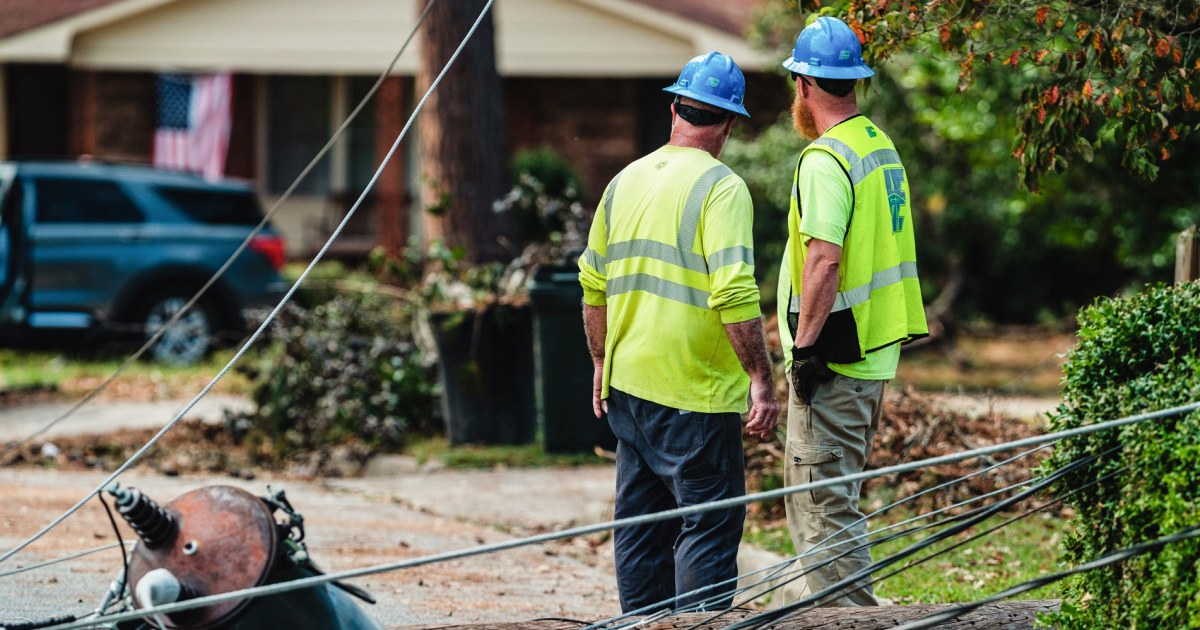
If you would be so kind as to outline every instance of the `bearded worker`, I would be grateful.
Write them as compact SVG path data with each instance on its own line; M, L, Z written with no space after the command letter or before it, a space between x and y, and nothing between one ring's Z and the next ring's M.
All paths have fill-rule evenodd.
M821 16L798 34L792 56L783 62L795 81L794 126L810 143L802 152L795 171L788 225L788 239L778 285L779 326L790 380L784 478L789 486L859 473L864 469L882 413L885 384L896 375L901 344L928 335L916 265L908 176L892 142L880 128L859 111L854 90L858 81L875 73L865 64L857 35L840 19ZM822 605L855 606L878 604L866 575L852 578L872 562L867 546L835 559L855 544L831 545L866 534L867 525L859 506L861 481L792 494L785 501L790 534L806 572L807 595L843 583L835 595L822 599Z
M615 517L621 519L740 496L745 494L741 415L752 400L745 431L765 437L773 434L779 412L763 335L758 290L753 277L752 202L745 182L717 159L738 116L749 116L743 104L745 81L742 72L729 56L714 52L691 59L667 92L675 94L669 143L626 166L607 186L592 224L586 251L579 261L584 297L584 324L595 367L593 407L598 418L603 410L618 441ZM738 549L746 510L741 506L615 529L614 550L620 604L625 613L648 606L674 608L695 603L709 610L729 608L736 585Z

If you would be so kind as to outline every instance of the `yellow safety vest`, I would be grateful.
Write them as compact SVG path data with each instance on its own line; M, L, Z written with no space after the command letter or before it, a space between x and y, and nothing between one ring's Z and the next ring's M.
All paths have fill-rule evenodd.
M850 180L854 194L848 229L843 244L837 296L831 312L816 342L817 355L828 362L844 364L862 361L868 353L898 343L904 343L929 335L917 272L914 232L907 174L891 140L865 116L856 116L831 128L803 150L800 160L811 151L824 151L836 159ZM795 339L803 278L791 277L789 256L807 254L807 246L789 241L780 282L790 283L787 319L791 338ZM790 234L796 235L803 209L799 207L798 162L794 181L789 220Z

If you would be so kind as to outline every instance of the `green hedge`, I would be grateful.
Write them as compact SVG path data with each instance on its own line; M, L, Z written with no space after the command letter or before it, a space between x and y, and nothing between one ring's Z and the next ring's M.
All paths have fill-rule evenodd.
M1054 431L1200 401L1200 282L1175 287L1157 285L1134 297L1101 300L1080 312L1078 345L1066 361L1063 403L1050 428ZM1077 514L1065 537L1063 560L1072 567L1114 551L1200 523L1200 412L1133 425L1060 443L1046 466L1051 468L1119 446L1120 450L1090 466L1085 472L1063 481L1057 492L1085 488L1069 500ZM1072 578L1064 586L1063 610L1048 620L1061 629L1156 628L1200 627L1200 541L1194 540L1167 545L1162 550ZM1085 485L1113 472L1111 479L1089 487Z

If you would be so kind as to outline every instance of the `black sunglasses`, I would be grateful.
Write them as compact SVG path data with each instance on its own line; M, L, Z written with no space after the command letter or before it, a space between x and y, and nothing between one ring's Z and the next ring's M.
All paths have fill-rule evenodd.
M811 85L808 79L803 75L797 73L793 71L791 73L791 77L793 81L803 81L807 85Z

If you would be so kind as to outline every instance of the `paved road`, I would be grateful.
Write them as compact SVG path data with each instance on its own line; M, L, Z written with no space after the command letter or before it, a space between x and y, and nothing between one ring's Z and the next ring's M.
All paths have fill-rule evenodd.
M517 621L546 617L597 619L611 616L619 610L612 578L610 545L580 540L517 549L364 578L354 582L375 594L380 604L365 609L390 628L420 624ZM123 484L135 486L164 503L189 490L209 484L229 484L263 495L267 482L284 485L295 508L304 515L312 557L328 571L346 570L509 540L514 536L481 521L482 510L467 520L439 514L421 506L437 494L444 473L429 473L389 489L386 479L325 484L263 479L247 482L218 477L166 477L139 470L122 477ZM0 578L0 622L85 612L95 605L120 566L116 549L80 560ZM49 471L30 469L0 469L0 544L6 552L58 515L102 481L102 473ZM0 566L0 573L116 540L101 507L93 502L33 546ZM579 496L583 488L599 488L606 477L611 482L612 467L594 469L521 471L522 482L550 487L567 476L575 479L568 492ZM471 506L496 505L484 499L489 484L500 483L499 477L485 473L473 484L469 474L444 474L449 486L472 485L481 491L477 500L455 501L453 512L471 512ZM508 499L513 522L528 526L534 520ZM543 496L538 507L527 501L531 515L551 506L561 495ZM404 488L421 488L409 497Z

